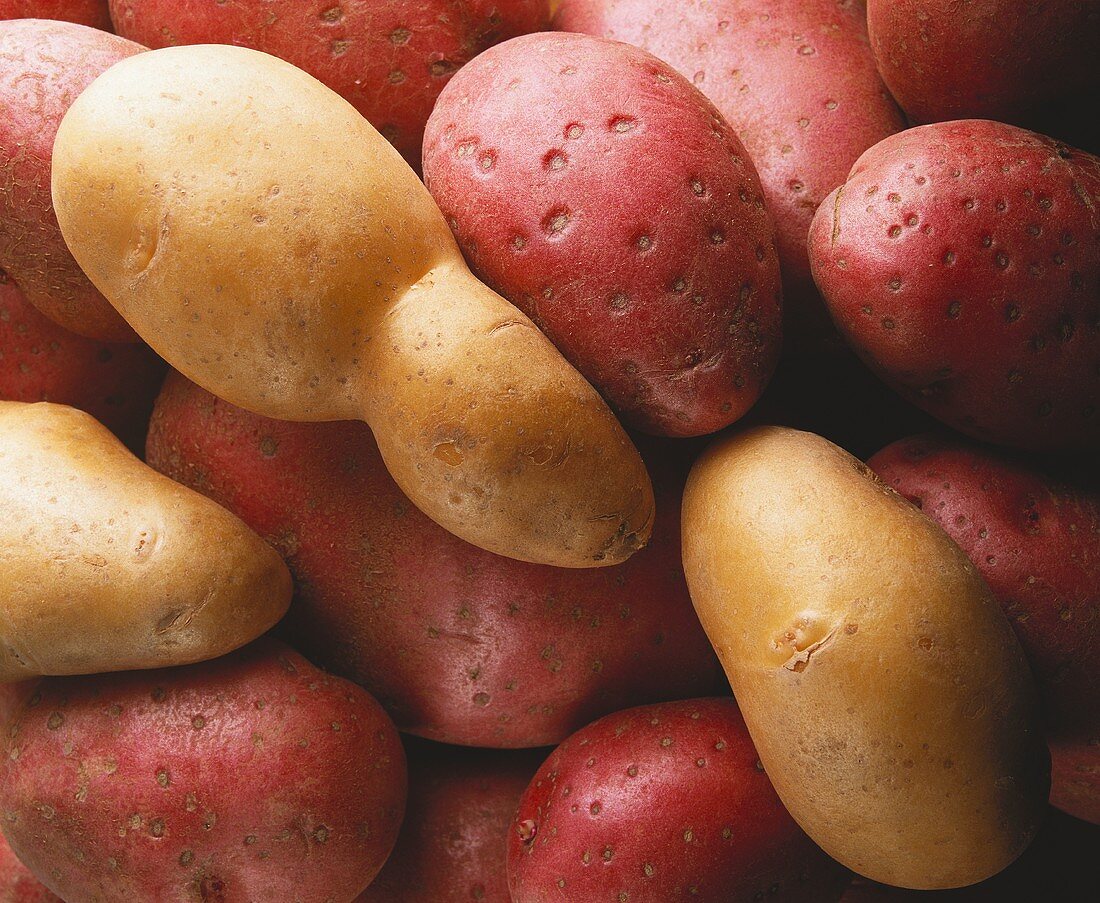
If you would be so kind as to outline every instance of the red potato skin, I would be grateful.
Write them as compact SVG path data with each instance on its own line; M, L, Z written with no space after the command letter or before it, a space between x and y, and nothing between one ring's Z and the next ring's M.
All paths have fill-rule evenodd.
M67 331L50 320L29 303L16 285L0 269L0 399L27 402L49 401L73 406L88 412L114 432L131 448L140 449L143 444L153 404L166 372L166 364L143 343L125 344L102 343Z
M667 903L678 900L702 903L746 903L763 899L815 903L838 900L851 876L810 841L783 807L762 767L736 704L730 699L698 699L635 708L604 717L570 737L550 755L524 793L509 840L508 873L513 903L540 903L563 900L628 900L632 903Z
M110 0L111 15L118 33L151 48L185 44L214 43L234 44L267 52L306 70L346 99L388 139L414 168L419 170L424 126L439 94L453 73L489 46L512 37L548 27L549 11L547 0L289 0L238 0L228 3L205 0Z
M658 517L650 545L621 566L592 570L559 569L504 559L464 543L427 519L403 495L386 472L368 428L358 423L299 424L265 419L225 403L172 372L154 409L146 455L151 466L226 506L282 552L294 574L297 595L288 616L286 636L316 662L363 685L381 701L402 730L444 742L491 747L551 746L598 715L640 702L717 692L721 670L690 603L680 561L679 506L688 462L668 462L651 455L650 468L657 490Z
M564 0L554 18L554 29L591 34L640 46L669 63L704 92L738 133L758 171L766 202L775 219L786 306L786 338L801 351L820 351L824 336L835 335L812 281L806 248L808 231L818 204L844 180L860 153L905 126L900 112L880 79L870 50L863 7L850 0Z
M1100 448L1100 216L1100 159L1007 124L968 120L918 127L888 138L861 156L848 179L819 209L810 232L810 254L815 278L838 327L859 355L903 396L957 430L986 441L1039 450L1082 450Z
M74 100L94 79L114 63L144 50L139 45L99 30L66 22L27 19L0 22L0 107L5 111L0 120L0 266L18 283L32 304L67 330L105 342L138 342L137 336L83 274L65 244L52 206L51 173L53 143L60 121Z
M406 766L397 732L378 704L359 687L325 674L280 642L264 639L232 655L199 665L160 671L46 679L14 717L6 734L0 798L5 832L13 850L47 887L70 903L142 899L167 903L350 900L365 889L381 867L395 842L406 799Z
M31 18L66 21L110 32L112 27L108 9L107 0L0 0L0 20Z
M424 178L476 273L527 314L633 427L654 434L682 437L711 433L737 420L756 401L775 367L781 340L781 293L774 227L753 165L737 137L710 102L673 69L642 50L584 35L542 34L519 38L487 51L458 73L441 95L425 132Z
M2 834L0 834L0 903L64 903L57 896L50 892L16 856L11 850Z
M1100 11L1092 0L913 0L867 0L868 26L876 60L888 88L913 120L921 123L970 118L990 119L1029 126L1045 105L1083 93L1100 91L1100 71L1096 58L1100 48ZM1082 104L1081 114L1088 116L1088 105Z
M409 799L405 821L394 850L375 882L357 899L358 903L511 903L506 876L507 839L520 798L545 756L545 751L470 750L406 741L409 758Z
M949 438L918 436L892 444L870 459L869 466L890 486L919 506L939 523L972 560L1000 602L1020 638L1042 694L1052 756L1052 803L1077 817L1100 824L1100 485L1055 479L1014 458Z

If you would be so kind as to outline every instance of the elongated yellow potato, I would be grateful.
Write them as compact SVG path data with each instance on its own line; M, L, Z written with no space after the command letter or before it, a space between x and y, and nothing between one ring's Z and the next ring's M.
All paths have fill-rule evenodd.
M47 675L69 675L181 665L218 657L246 644L271 628L284 614L292 597L290 573L277 553L228 510L148 468L91 416L67 406L0 401L0 638L0 683Z
M697 463L688 482L683 511L684 564L694 604L729 677L764 766L786 807L812 838L843 865L877 881L917 889L951 888L975 883L1001 870L1027 846L1046 808L1048 764L1030 672L1010 626L970 561L936 524L876 479L863 464L819 436L768 426L719 441Z
M229 46L189 46L144 53L109 69L78 98L61 123L53 155L53 198L64 237L83 270L143 339L186 376L226 400L265 416L296 420L366 419L397 484L428 516L467 541L509 557L567 567L609 565L623 560L648 541L654 512L652 490L641 459L608 407L524 314L472 277L434 200L396 151L343 99L292 65L255 51Z

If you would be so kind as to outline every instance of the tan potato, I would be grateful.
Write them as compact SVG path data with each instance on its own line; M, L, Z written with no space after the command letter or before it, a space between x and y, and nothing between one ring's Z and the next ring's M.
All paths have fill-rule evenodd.
M523 314L472 276L431 196L393 148L346 101L292 65L243 47L204 45L156 50L108 70L75 102L60 127L54 152L53 194L64 237L93 282L143 338L190 379L235 405L269 417L308 421L363 419L373 428L384 460L400 487L424 512L456 535L495 553L540 563L574 567L615 564L647 542L653 518L653 495L642 460L603 401Z
M783 802L810 836L841 864L877 881L921 890L974 884L1006 867L1027 846L1043 814L1048 786L1048 764L1030 672L1009 625L975 568L941 528L875 478L864 465L819 436L770 426L719 441L695 464L684 499L684 562L693 602L724 665L763 763Z
M164 667L218 657L258 637L277 622L290 604L290 574L276 552L226 509L146 467L94 418L72 407L0 401L0 683L42 675L66 675Z

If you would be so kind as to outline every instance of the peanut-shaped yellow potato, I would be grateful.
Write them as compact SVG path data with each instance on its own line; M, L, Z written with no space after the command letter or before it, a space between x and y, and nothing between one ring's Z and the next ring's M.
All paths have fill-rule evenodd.
M1048 764L1030 672L1009 624L971 563L940 527L876 479L863 464L819 436L770 426L722 440L709 449L693 468L683 504L683 559L694 604L726 670L767 773L787 808L814 840L842 864L876 881L918 889L950 888L975 883L1003 869L1027 846L1044 812L1048 786Z
M522 313L472 277L435 202L396 151L345 100L290 64L249 49L214 45L168 48L141 55L105 72L73 105L60 126L53 157L53 194L62 233L84 271L135 330L177 369L225 400L269 417L308 421L363 419L373 428L383 457L400 487L424 512L458 536L497 554L569 568L619 563L648 540L654 512L652 490L640 457L604 402Z
M91 416L67 406L0 401L0 683L44 675L66 675L173 666L214 658L246 644L272 627L285 613L291 597L290 573L277 553L228 510L148 468Z

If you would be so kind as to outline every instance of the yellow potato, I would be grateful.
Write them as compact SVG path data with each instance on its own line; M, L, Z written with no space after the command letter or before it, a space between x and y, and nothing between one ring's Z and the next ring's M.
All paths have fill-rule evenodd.
M654 515L652 490L642 461L605 403L522 313L472 277L432 197L392 147L345 101L301 70L265 54L231 46L189 46L145 53L109 69L72 105L59 130L53 157L53 197L65 240L93 282L139 334L177 369L225 400L263 415L294 420L364 419L372 426L387 465L400 487L424 512L456 535L498 554L567 568L615 564L646 543Z
M696 610L725 667L764 766L786 807L812 838L843 865L877 881L921 890L974 884L1004 868L1027 846L1045 809L1048 764L1030 672L1011 628L971 563L940 527L877 480L863 464L820 437L783 428L760 428L716 443L696 464L688 484L683 509L684 564Z
M0 402L0 683L37 676L80 674L181 665L217 657L247 643L272 627L288 609L291 593L290 573L277 553L230 512L148 468L91 416L65 405Z

